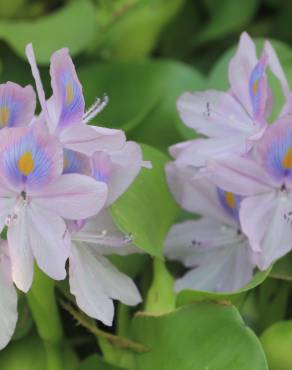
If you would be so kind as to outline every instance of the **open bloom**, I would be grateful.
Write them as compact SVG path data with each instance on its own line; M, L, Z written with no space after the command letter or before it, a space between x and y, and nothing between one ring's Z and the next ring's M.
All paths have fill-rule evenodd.
M33 275L33 264L35 259L42 270L51 277L55 279L62 279L66 277L65 264L69 253L66 238L66 226L63 219L83 219L95 215L104 205L107 195L107 186L87 176L76 174L62 174L63 168L63 151L58 139L35 126L22 128L5 128L0 131L0 169L1 173L0 186L0 230L6 225L8 227L7 236L12 267L12 277L18 288L24 291L28 290L31 284Z
M30 43L26 48L26 53L31 66L33 75L35 79L37 90L42 111L35 123L47 127L50 133L58 137L64 148L84 153L91 156L96 150L111 149L119 149L125 144L125 134L120 130L91 126L86 124L101 111L106 104L106 100L98 100L86 113L82 87L77 76L74 65L69 55L68 49L64 48L59 50L52 55L50 68L51 82L53 93L50 99L46 101L32 46Z
M292 249L292 133L292 120L287 116L270 126L264 136L255 148L255 158L245 158L233 156L225 160L212 161L209 165L212 181L227 191L233 191L246 197L242 202L240 212L240 219L243 231L249 238L251 246L254 252L254 259L260 269L266 269L269 265Z
M175 163L169 163L166 168L167 177L170 188L177 201L189 212L199 213L204 216L198 220L190 220L174 225L168 234L165 244L165 254L168 258L181 261L189 270L183 277L178 279L175 284L175 290L191 289L215 291L234 291L240 289L251 280L254 266L250 258L250 248L248 240L241 230L238 214L241 197L216 187L206 178L194 178L187 168L178 168Z
M180 115L183 121L187 126L208 137L177 144L170 148L171 154L177 158L177 162L181 165L204 166L208 159L226 156L230 153L245 154L250 151L254 144L263 134L267 126L267 119L271 113L272 95L267 81L266 70L267 64L281 83L285 96L288 100L289 92L288 84L273 47L266 41L261 57L257 60L255 44L246 33L242 33L237 51L230 62L228 75L231 89L227 92L212 90L203 92L185 93L178 99L177 106Z
M1 290L0 309L0 349L4 348L8 343L12 336L15 329L16 324L17 320L17 294L13 284L11 273L11 266L10 259L8 254L8 250L7 241L0 240L0 286Z
M102 321L105 325L111 325L114 314L113 298L119 300L125 304L134 305L140 303L141 297L134 283L129 277L122 273L103 256L114 254L124 255L138 252L131 243L131 237L122 233L117 227L107 209L119 196L123 194L138 174L142 166L147 165L143 160L140 146L134 142L127 142L122 149L114 151L99 151L94 154L91 160L92 175L97 181L105 183L108 187L108 195L104 209L96 216L86 220L71 222L69 226L71 238L69 278L71 292L75 295L78 306L90 316Z

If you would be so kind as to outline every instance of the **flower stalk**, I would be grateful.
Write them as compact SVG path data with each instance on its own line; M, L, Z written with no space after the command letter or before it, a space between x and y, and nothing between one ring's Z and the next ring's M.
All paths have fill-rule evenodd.
M64 370L64 363L62 351L63 331L60 317L56 301L54 289L54 281L46 276L46 275L37 268L35 268L35 274L33 284L31 289L27 295L28 302L40 337L43 341L47 358L47 370Z

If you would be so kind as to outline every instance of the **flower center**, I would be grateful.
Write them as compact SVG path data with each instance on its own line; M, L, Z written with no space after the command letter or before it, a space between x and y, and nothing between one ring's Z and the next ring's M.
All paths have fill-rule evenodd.
M22 175L27 176L32 172L33 172L35 165L34 160L30 151L25 151L19 159L18 162L18 168Z

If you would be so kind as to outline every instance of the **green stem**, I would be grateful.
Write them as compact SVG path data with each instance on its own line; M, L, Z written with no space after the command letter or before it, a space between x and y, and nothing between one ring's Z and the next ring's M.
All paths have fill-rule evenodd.
M161 315L170 312L175 309L175 305L176 299L173 287L174 280L168 271L164 263L161 259L155 258L153 262L153 279L152 284L148 292L145 308L145 312L155 315Z
M117 335L126 337L128 334L128 330L130 322L129 307L119 302L117 306Z
M73 308L71 304L62 301L61 304L76 320L80 324L97 337L107 342L111 345L120 349L131 350L135 352L140 353L148 352L150 350L142 344L133 341L126 338L120 337L106 332L98 328L95 324L94 320L89 318L81 312Z
M34 280L31 289L27 295L28 302L40 337L43 341L47 358L47 370L64 370L65 367L63 357L62 347L63 331L60 318L55 296L54 287L54 281L49 278L36 267L35 270Z

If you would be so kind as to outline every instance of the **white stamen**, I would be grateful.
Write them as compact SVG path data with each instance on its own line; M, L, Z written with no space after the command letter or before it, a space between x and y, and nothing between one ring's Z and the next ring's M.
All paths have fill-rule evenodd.
M100 233L93 233L79 232L72 236L72 240L78 241L96 244L99 245L103 245L115 247L119 247L127 245L131 243L132 239L131 235L127 234L119 237L119 236L109 236L107 230L104 230Z
M85 123L87 123L92 119L104 109L108 103L109 99L105 94L101 99L99 98L97 98L95 102L88 110L84 115L83 118L82 122Z
M5 225L8 227L15 225L18 222L20 213L21 213L26 206L28 202L27 198L25 193L21 193L18 198L16 203L11 213L9 214L8 215L5 220Z

